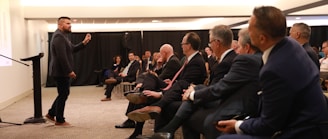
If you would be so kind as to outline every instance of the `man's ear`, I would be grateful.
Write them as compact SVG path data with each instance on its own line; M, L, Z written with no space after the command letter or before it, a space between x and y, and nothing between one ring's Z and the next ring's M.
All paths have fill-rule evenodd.
M251 49L250 44L247 43L245 46L245 47L247 51L247 53L249 53Z

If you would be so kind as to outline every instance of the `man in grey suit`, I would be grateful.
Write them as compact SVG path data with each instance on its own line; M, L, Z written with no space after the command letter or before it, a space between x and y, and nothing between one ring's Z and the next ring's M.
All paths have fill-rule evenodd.
M261 50L263 51L263 66L259 74L262 90L260 94L259 114L251 118L243 120L224 120L217 123L217 129L225 133L231 133L231 135L222 135L218 139L268 139L272 138L279 139L328 139L328 111L326 98L322 92L319 82L319 71L317 67L299 43L289 37L286 37L286 18L283 12L277 8L270 6L262 6L253 9L253 14L249 21L249 32L252 43Z
M70 92L70 79L76 78L76 75L73 69L73 52L76 52L84 48L87 43L91 40L91 35L86 33L85 39L81 42L75 45L73 45L67 36L71 31L71 21L69 17L59 17L58 20L58 29L54 33L51 40L50 45L50 53L51 59L49 67L49 73L55 80L58 92L58 95L53 103L46 116L48 120L55 123L55 125L62 126L69 126L70 124L65 121L64 114L64 110L66 101Z

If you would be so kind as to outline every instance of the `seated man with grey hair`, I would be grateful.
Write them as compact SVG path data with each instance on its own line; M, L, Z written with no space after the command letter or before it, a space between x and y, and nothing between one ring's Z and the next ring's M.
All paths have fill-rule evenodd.
M239 33L238 47L236 48L236 52L240 54L233 61L230 71L218 82L210 86L206 87L202 85L191 85L185 92L183 96L183 102L172 120L163 128L153 135L153 137L158 136L163 133L171 135L184 123L184 138L192 139L193 138L200 138L199 134L201 133L205 134L205 138L216 138L220 133L215 127L214 123L219 120L234 118L244 118L245 116L254 115L257 109L258 99L257 93L260 89L258 75L262 64L261 53L256 47L252 46L250 40L247 29L242 29ZM213 39L210 32L210 40Z

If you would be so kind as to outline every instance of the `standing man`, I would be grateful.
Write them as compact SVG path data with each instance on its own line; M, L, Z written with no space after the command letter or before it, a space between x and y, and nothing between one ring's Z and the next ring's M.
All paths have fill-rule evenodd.
M319 70L320 65L318 56L315 52L309 43L310 38L311 34L311 27L304 23L295 23L291 28L289 34L290 34L289 36L294 39L298 42L300 43L312 60L317 66Z
M58 21L58 29L54 33L52 37L50 47L51 59L49 67L49 73L54 79L56 83L58 93L57 97L53 103L46 116L46 119L50 121L55 123L55 125L62 126L70 126L70 124L65 121L64 114L64 110L66 101L70 92L70 79L75 79L76 75L73 69L73 52L76 52L84 48L87 43L91 40L91 35L86 33L85 39L81 42L76 45L73 45L67 36L71 31L71 19L68 17L59 17L57 23Z
M261 69L259 76L262 89L258 94L260 98L259 109L259 114L248 119L240 120L226 120L215 123L217 129L225 133L238 133L231 135L222 135L218 139L269 139L273 138L278 139L307 139L311 138L320 139L327 139L328 135L327 131L328 127L327 123L328 119L328 114L327 101L318 82L319 80L319 70L298 42L286 36L286 18L283 12L275 7L268 6L256 7L249 21L249 33L252 43L262 51L263 66Z

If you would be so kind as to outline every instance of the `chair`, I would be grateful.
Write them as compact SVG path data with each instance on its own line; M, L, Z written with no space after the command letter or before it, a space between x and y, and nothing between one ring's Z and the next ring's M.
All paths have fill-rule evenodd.
M121 93L121 96L123 96L123 92L124 92L128 91L133 90L134 86L135 88L136 83L135 81L133 82L122 82L114 87L113 91L115 91L117 93ZM139 69L136 74L136 78L138 77L139 71Z

